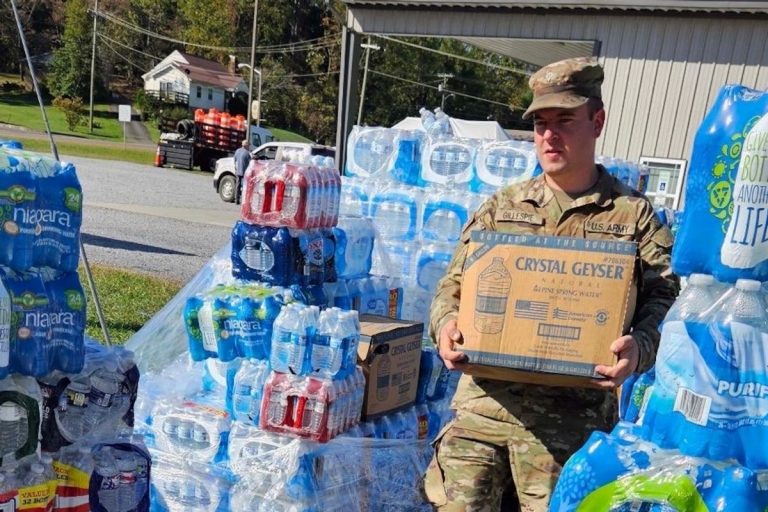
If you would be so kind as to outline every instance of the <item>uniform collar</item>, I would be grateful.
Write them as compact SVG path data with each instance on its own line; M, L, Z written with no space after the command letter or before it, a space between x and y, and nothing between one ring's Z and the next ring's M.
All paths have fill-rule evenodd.
M582 197L573 202L572 207L576 207L590 204L594 204L601 207L606 207L612 203L613 178L601 164L596 164L598 172L598 180L593 193ZM545 206L554 199L554 193L545 181L543 173L532 180L522 200L534 203L537 207L541 207Z

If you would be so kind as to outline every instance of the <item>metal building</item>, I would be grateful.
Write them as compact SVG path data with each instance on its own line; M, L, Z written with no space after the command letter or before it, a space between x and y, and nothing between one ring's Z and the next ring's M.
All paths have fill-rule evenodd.
M598 143L598 154L648 163L652 171L648 192L658 203L678 208L695 132L722 85L736 82L755 89L768 90L768 1L746 0L592 0L588 2L512 0L344 0L349 10L343 35L337 147L342 151L356 114L361 34L382 34L397 36L451 37L538 66L572 56L595 56L605 69L604 98L608 115L607 127Z

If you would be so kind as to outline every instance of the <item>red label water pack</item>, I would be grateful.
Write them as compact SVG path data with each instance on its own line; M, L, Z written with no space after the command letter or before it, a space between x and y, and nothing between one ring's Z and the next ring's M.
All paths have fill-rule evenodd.
M362 371L359 368L345 379L334 381L275 372L271 373L265 385L259 421L262 430L292 435L320 442L326 442L357 424L361 413L365 381Z
M248 222L265 226L303 229L335 226L338 219L341 182L339 173L334 169L303 164L268 161L253 161L245 174L243 199L241 217Z

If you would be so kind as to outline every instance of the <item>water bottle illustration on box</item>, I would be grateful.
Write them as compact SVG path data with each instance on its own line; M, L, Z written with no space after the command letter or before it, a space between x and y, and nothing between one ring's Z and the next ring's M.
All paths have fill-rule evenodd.
M665 321L656 369L656 381L647 406L643 426L644 436L663 447L674 447L689 455L706 457L713 460L735 459L751 469L768 469L768 459L762 450L754 450L749 447L761 446L767 441L768 409L764 400L768 392L768 378L763 347L768 341L768 314L759 281L738 280L735 286L721 296L717 302L700 314L695 313L705 304L706 293L698 294L702 304L689 306L685 319ZM694 300L692 292L681 296L682 303ZM705 288L697 279L693 286ZM681 316L685 309L680 306Z
M499 334L503 328L507 301L511 287L511 278L502 258L494 257L490 265L479 274L477 287L478 291L475 306L475 317L474 324L476 329L480 332L488 334Z

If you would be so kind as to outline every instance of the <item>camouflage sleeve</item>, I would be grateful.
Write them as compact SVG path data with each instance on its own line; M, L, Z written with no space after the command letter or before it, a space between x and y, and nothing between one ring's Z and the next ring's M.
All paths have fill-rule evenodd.
M471 231L493 229L493 213L496 201L494 196L485 202L473 215L464 226L458 243L450 263L443 278L438 283L436 292L431 305L429 327L429 335L432 341L437 345L438 335L445 324L451 319L457 318L463 277L463 269L469 246Z
M679 279L671 271L671 250L673 238L669 229L658 220L650 204L646 202L639 224L640 234L639 250L641 271L637 306L632 324L633 328L631 333L639 345L640 355L637 372L645 372L654 364L660 337L659 326L679 293Z

